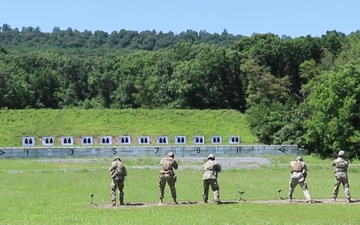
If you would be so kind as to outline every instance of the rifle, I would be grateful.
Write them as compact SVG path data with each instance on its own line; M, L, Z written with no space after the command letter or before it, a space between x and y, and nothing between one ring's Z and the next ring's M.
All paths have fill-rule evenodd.
M338 154L335 152L332 153L332 154L335 159L338 158Z

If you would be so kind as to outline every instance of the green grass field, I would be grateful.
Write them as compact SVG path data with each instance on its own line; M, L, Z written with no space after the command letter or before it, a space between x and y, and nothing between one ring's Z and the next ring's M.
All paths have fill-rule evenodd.
M81 110L77 109L57 110L48 110L0 110L0 147L12 147L21 146L21 138L24 136L35 136L37 139L37 145L41 145L39 139L43 136L52 136L57 138L57 145L60 144L59 138L62 136L70 136L79 137L85 135L90 135L97 137L104 135L114 136L129 135L135 138L142 135L147 135L153 138L159 135L168 135L172 144L175 136L180 135L191 137L195 135L203 135L209 140L212 135L219 135L223 136L225 141L231 135L239 135L243 144L253 144L257 142L257 138L250 132L245 115L233 110L135 110L131 109L125 110L115 110L111 109L101 110Z
M200 203L191 205L181 205L157 206L158 198L158 169L151 168L139 169L138 166L153 166L157 168L159 159L149 158L139 158L135 159L125 158L122 160L128 168L128 175L125 185L125 203L153 203L154 205L146 207L137 207L133 206L123 207L110 207L110 180L108 170L111 159L52 160L42 159L4 159L0 160L0 224L212 224L216 225L221 224L360 224L360 204L322 203L308 204L296 203L272 204L253 203L257 200L276 200L278 197L277 188L283 189L281 196L285 198L289 179L289 162L293 157L273 157L266 157L271 160L271 164L258 167L225 169L219 176L221 198L224 202L239 199L238 189L245 190L244 198L248 201L237 204L216 205L212 203L206 204L201 203L202 189L201 170L188 168L177 170L178 179L177 186L178 201L196 201ZM308 162L309 170L308 181L309 189L313 199L318 200L331 197L333 182L333 175L330 160L322 160L312 156L305 156L304 160ZM349 177L353 199L360 197L360 169L357 162L353 162L349 171ZM297 187L294 194L295 200L304 199L301 189ZM184 159L179 159L180 168L195 164ZM165 188L165 203L171 202L169 187ZM339 193L339 199L345 197L342 188ZM93 202L99 206L90 203L90 194L94 194Z

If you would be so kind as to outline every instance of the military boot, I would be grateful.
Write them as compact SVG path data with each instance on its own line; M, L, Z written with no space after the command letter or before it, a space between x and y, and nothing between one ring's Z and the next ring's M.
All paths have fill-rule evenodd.
M223 203L219 200L215 200L215 204L217 205L221 205Z
M347 203L351 203L351 199L349 197L346 201Z
M208 199L207 196L204 195L203 198L204 203L208 203Z
M120 198L120 205L126 205L124 203L124 199L122 198Z
M173 198L174 204L178 204L177 200L175 199L177 198Z
M112 200L112 206L115 206L116 204L116 200Z
M157 205L163 205L163 198L160 198L159 204Z

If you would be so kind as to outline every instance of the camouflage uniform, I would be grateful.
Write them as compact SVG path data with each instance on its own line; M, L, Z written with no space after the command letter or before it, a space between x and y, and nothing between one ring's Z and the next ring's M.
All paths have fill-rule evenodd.
M164 158L160 161L161 167L159 180L160 196L160 200L159 204L161 205L163 202L164 194L164 190L167 182L169 186L171 191L171 194L175 204L179 204L176 200L177 196L176 195L176 189L175 187L176 177L174 172L173 169L178 169L178 165L175 159L174 158L174 153L170 152L169 152L165 158Z
M211 186L213 193L215 202L218 204L221 203L220 199L219 186L217 181L218 173L221 172L221 165L217 162L215 160L215 156L211 154L207 157L208 161L203 165L203 199L205 203L208 203L208 198L209 186Z
M120 157L116 157L111 164L111 167L109 168L110 174L112 180L111 185L111 196L112 206L116 205L116 193L117 189L119 189L120 197L119 196L120 204L120 205L124 205L124 191L123 193L125 177L127 174L126 168L121 161Z
M348 180L347 171L349 163L343 158L345 154L345 152L343 151L339 151L338 156L338 158L333 161L332 166L334 166L335 182L332 197L335 202L338 195L338 193L340 184L342 184L344 188L345 195L347 199L347 202L350 202L351 197L349 187L350 189L350 186Z
M292 201L292 196L294 190L298 183L299 184L303 191L305 197L308 203L312 202L310 194L308 190L306 179L307 173L307 166L305 162L304 163L302 157L297 157L296 161L290 161L291 169L290 179L288 193L289 201Z

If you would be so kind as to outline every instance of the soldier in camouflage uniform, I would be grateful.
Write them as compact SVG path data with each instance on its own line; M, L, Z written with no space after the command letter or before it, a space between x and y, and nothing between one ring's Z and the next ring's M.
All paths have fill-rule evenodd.
M312 200L310 194L308 190L306 179L308 169L306 163L304 162L302 157L297 157L297 161L291 161L290 163L291 167L291 171L290 178L288 194L289 200L291 203L294 190L298 183L299 184L303 191L305 197L307 201L307 203L312 203Z
M211 186L213 192L214 198L214 200L216 204L220 204L221 203L220 199L219 186L217 181L218 173L221 172L221 165L217 162L215 161L215 157L212 153L207 157L208 161L203 165L203 199L205 203L208 203L208 198L209 186Z
M173 152L169 152L165 158L161 159L160 163L161 165L160 175L159 180L160 196L160 200L159 205L163 205L164 191L167 182L170 188L172 197L175 204L179 204L178 203L176 199L177 198L176 194L176 190L175 186L176 178L175 174L173 170L178 169L178 165L175 159L174 158L174 154Z
M350 187L348 180L347 171L349 163L345 160L344 161L345 152L341 150L342 151L339 151L337 159L333 160L332 166L334 166L335 182L332 196L333 198L334 203L335 202L338 195L339 188L340 184L342 184L344 188L345 195L347 199L348 204L349 203L351 202Z
M116 206L116 194L117 188L119 191L119 195L120 205L124 205L124 191L123 193L124 186L125 176L127 176L127 172L126 168L119 157L115 157L117 158L114 158L110 168L109 167L110 175L112 180L111 185L111 196L112 206Z

